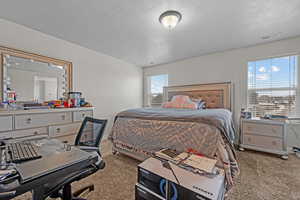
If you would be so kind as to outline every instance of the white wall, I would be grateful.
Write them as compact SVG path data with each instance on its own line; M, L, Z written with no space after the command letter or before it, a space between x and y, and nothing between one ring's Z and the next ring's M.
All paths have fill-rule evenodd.
M157 74L165 73L169 74L169 85L173 86L176 85L197 84L202 83L212 83L229 81L233 82L235 90L234 91L234 109L236 122L239 116L239 113L242 107L246 107L247 103L247 63L248 61L277 56L293 54L300 54L300 37L295 38L284 40L256 46L226 51L202 56L167 64L160 65L152 67L144 68L144 77ZM145 84L144 91L148 88Z
M79 91L83 92L84 97L96 107L95 112L95 117L100 118L107 118L112 122L113 116L118 112L124 109L136 107L140 107L142 103L142 70L139 68L133 65L120 60L91 50L80 46L42 33L14 23L0 19L0 45L3 46L19 49L55 58L71 61L73 64L73 81L74 91ZM107 133L110 131L107 128Z

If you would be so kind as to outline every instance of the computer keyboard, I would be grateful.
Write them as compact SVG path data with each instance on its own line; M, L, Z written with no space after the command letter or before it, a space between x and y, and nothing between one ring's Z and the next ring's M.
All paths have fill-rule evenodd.
M38 148L37 146L29 142L20 142L16 143L12 143L6 144L6 150L8 155L7 158L7 162L10 162L17 163L29 160L37 159L42 157L39 153Z

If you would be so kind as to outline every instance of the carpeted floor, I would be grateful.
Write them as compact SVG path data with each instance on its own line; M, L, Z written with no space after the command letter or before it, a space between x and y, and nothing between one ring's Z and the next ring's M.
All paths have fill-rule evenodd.
M230 192L227 199L232 200L300 200L300 159L293 155L289 156L289 160L285 161L275 156L254 152L246 151L244 152L238 152L238 158L241 170L241 173L234 188ZM73 184L75 189L91 183L95 184L95 191L89 194L88 199L91 200L134 200L134 186L137 180L136 173L136 167L139 162L137 161L122 155L115 156L110 153L111 146L108 141L104 141L102 145L102 150L107 165L105 169L81 181ZM28 194L15 199L29 199Z

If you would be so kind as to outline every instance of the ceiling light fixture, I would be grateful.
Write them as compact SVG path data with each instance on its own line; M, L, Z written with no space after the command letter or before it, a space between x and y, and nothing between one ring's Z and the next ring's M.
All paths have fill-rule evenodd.
M171 29L172 29L181 21L182 15L177 11L171 10L169 10L161 14L159 18L159 22L166 28L170 30Z

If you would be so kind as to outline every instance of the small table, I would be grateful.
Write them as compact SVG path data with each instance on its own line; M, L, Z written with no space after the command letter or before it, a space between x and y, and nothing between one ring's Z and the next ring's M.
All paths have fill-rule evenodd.
M225 191L225 177L223 169L217 169L219 174L213 177L209 177L193 173L175 165L169 162L172 170L169 169L163 166L161 161L155 158L150 158L141 163L138 167L138 182L136 185L136 200L163 200L182 199L197 200L201 199L216 200L223 200Z
M256 118L251 119L241 119L241 127L240 146L239 150L250 149L280 155L282 159L288 159L287 136L286 129L287 126L285 121L273 120L262 119Z

